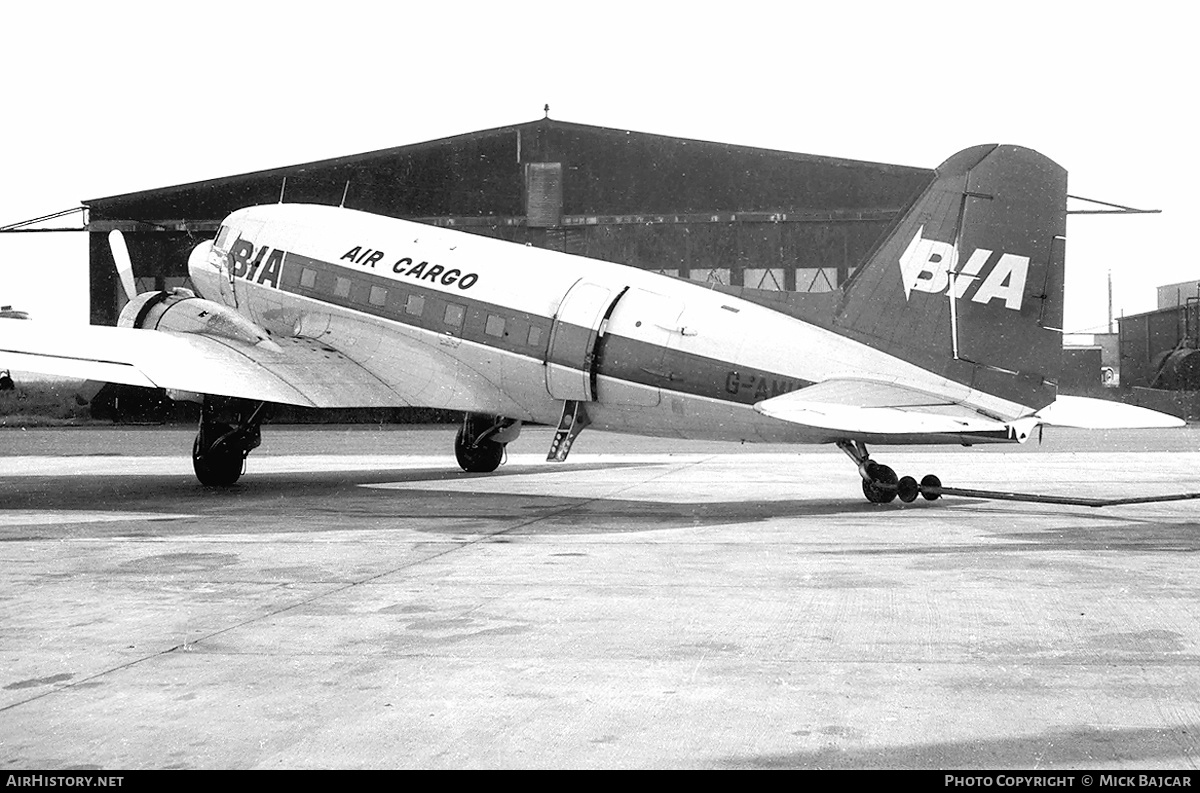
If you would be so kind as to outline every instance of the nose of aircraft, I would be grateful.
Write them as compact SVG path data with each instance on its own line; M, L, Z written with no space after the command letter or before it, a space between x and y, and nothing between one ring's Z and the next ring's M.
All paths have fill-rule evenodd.
M198 293L203 297L214 300L219 300L222 274L221 270L210 255L213 247L213 241L205 241L196 246L191 252L188 259L188 271L191 279Z

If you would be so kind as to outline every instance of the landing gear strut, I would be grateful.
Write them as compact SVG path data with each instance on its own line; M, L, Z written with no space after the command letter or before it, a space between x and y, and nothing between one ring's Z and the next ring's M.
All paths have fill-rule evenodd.
M202 405L199 429L193 448L193 466L198 480L205 486L224 487L233 485L241 477L247 455L261 443L260 426L266 403L254 405L243 400L206 396Z
M496 470L504 457L506 445L517 437L520 431L520 422L517 420L483 414L465 413L462 425L456 433L454 448L457 461L463 470L474 473L488 473Z
M898 496L903 503L911 503L920 495L931 501L940 498L941 481L937 476L931 474L924 476L919 484L911 475L898 478L894 470L887 466L871 460L865 444L859 441L839 441L836 446L855 461L862 480L862 487L864 495L870 503L890 503Z

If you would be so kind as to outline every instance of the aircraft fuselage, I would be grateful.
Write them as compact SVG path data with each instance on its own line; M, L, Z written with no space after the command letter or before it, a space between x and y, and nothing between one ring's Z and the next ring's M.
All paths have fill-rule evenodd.
M990 398L861 343L768 308L694 283L634 268L345 209L308 205L277 205L242 209L227 218L202 268L193 268L193 279L203 296L228 305L275 335L320 339L372 372L408 404L492 414L549 424L556 424L568 399L585 403L593 428L659 436L769 442L830 442L838 438L761 415L753 409L754 403L834 377L886 380L988 402ZM991 397L997 413L1016 413L1020 407Z

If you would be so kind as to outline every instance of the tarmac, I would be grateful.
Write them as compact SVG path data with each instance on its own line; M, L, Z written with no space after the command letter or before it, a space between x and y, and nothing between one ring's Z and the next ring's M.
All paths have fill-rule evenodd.
M452 427L268 427L241 483L226 491L202 488L190 472L191 427L0 430L0 769L277 768L675 768L1196 769L1200 761L1200 501L1094 508L960 498L867 504L851 460L830 447L758 447L633 438L584 431L565 464L545 463L551 430L527 429L494 475L463 474L453 462ZM1200 428L1096 436L1062 430L1020 447L871 449L903 476L937 473L947 485L1094 497L1200 491Z

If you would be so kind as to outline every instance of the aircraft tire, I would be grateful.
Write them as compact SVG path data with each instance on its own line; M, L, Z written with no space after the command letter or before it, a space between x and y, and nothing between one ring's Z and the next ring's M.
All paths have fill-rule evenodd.
M908 476L903 476L897 484L897 494L900 500L904 503L911 503L916 500L920 492L919 486L915 478Z
M925 488L940 488L942 483L937 476L930 474L923 477L920 483L921 493L926 500L932 501L941 497L940 493L936 494L925 492Z
M897 494L895 487L898 481L896 474L890 467L872 462L868 466L868 472L870 480L865 479L862 481L863 493L869 502L883 504L889 503L895 499ZM879 485L890 485L890 488L879 487Z
M462 470L473 473L489 473L496 470L502 460L505 446L501 444L485 441L474 448L467 442L464 429L460 427L456 435L454 445L456 459Z
M226 487L235 484L241 476L245 455L234 447L219 443L220 438L233 429L227 425L215 425L210 432L219 438L206 452L202 453L200 433L197 434L193 448L193 468L199 482L207 487Z

